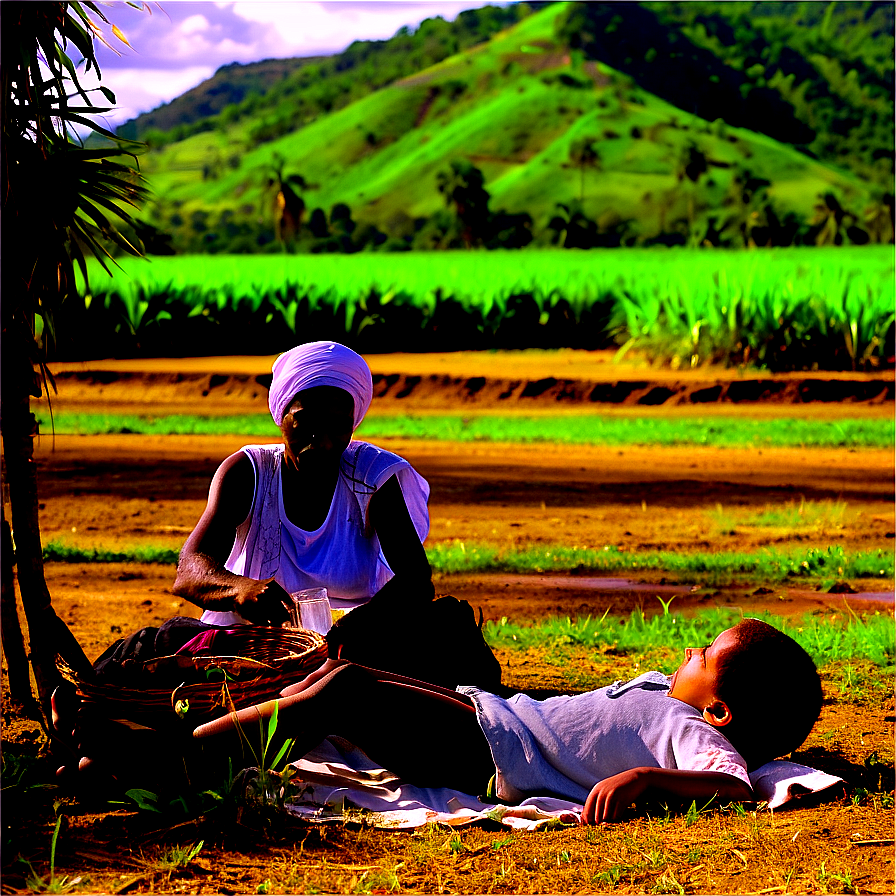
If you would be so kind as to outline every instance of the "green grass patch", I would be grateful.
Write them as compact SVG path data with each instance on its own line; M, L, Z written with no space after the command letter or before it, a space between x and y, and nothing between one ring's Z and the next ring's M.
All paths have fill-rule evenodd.
M766 549L752 553L722 552L626 552L609 545L600 550L575 547L556 546L522 549L503 549L484 544L466 544L460 540L427 545L427 555L434 571L440 573L506 572L516 574L575 571L579 573L636 573L652 570L667 572L684 582L708 580L715 584L736 579L777 582L790 578L820 579L825 580L860 578L893 579L894 559L891 553L880 550L848 553L839 546L790 550ZM120 550L75 547L64 542L52 541L45 545L43 555L47 562L92 563L126 562L176 564L179 552L169 548L146 546Z
M47 433L83 435L130 434L172 435L225 435L236 434L255 437L280 438L280 431L268 414L211 416L191 415L166 415L156 417L126 414L80 413L53 413L52 421L49 414L41 412L36 415L42 432Z
M625 417L595 415L543 417L434 415L430 416L373 416L367 417L357 433L362 439L409 438L439 441L581 444L613 446L636 445L735 447L844 447L893 448L894 436L892 421L884 419L813 420L787 417L770 420L748 420L732 417L693 418ZM154 417L132 415L55 413L52 426L56 433L90 435L115 433L209 435L235 434L276 439L280 432L267 414L224 416L173 415ZM51 430L49 414L38 415L43 432Z
M47 562L78 563L133 563L178 564L179 550L154 546L136 547L123 550L114 550L103 548L86 548L78 547L61 542L51 541L43 547L43 559Z
M683 648L705 646L721 631L734 625L742 618L741 612L725 609L708 609L687 617L666 611L650 616L638 610L623 618L606 614L599 618L585 617L576 619L553 617L531 625L515 624L503 619L498 622L487 622L484 627L485 639L494 647L518 649L537 648L541 650L573 645L590 647L601 653L638 654L646 670L648 659L663 659L673 653L675 666L661 665L662 670L676 668ZM893 665L896 628L892 614L879 612L861 618L853 614L806 615L799 621L765 613L758 617L794 638L812 657L818 666L846 660L870 661L880 666Z
M517 573L575 572L580 573L636 573L653 570L670 573L683 582L708 581L716 584L737 579L777 582L790 578L848 579L853 578L893 578L894 560L892 553L881 550L846 552L839 544L824 548L802 548L787 550L766 548L755 552L700 552L686 553L677 551L629 552L608 545L601 549L570 547L560 545L521 549L496 547L484 544L467 544L459 540L428 545L427 554L434 569L446 573L498 572Z
M516 443L552 442L561 444L628 445L703 445L715 447L892 447L894 443L893 422L883 419L856 419L821 421L798 418L778 418L773 421L753 420L731 417L668 419L656 417L626 417L589 415L574 417L464 417L460 416L372 417L361 426L361 434L367 438L398 437L459 441L504 441Z

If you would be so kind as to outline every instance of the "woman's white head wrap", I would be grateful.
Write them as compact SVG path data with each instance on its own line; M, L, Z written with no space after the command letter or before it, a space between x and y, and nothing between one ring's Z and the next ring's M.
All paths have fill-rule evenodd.
M300 345L279 356L273 364L273 377L269 393L269 408L275 423L279 426L290 403L297 393L303 390L319 386L335 386L349 393L354 401L354 430L360 425L371 403L373 387L370 369L362 357L344 345L328 341L318 341Z

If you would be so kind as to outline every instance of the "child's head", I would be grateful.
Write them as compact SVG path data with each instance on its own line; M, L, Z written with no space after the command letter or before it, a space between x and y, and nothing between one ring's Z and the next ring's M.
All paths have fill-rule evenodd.
M819 676L811 658L793 639L760 620L748 619L721 633L707 649L687 651L685 661L673 678L670 694L700 710L708 722L720 728L752 769L799 747L808 735L820 712L822 693Z

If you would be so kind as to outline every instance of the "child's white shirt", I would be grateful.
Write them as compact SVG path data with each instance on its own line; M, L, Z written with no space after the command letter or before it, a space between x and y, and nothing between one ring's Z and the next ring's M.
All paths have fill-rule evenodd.
M596 782L637 767L723 772L750 784L745 761L718 729L708 724L694 707L668 695L670 679L660 673L650 671L629 682L620 683L576 696L560 696L538 701L520 693L506 699L470 686L457 689L474 699L478 721L490 745L497 772L497 796L515 802L535 793L550 793L583 803Z

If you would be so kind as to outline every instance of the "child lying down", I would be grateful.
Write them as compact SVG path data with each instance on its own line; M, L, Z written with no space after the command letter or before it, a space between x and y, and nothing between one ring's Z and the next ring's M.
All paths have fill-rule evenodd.
M583 803L586 822L617 821L634 801L648 795L685 800L751 800L752 793L747 772L800 746L818 718L822 697L819 675L811 659L795 641L762 621L749 619L720 633L708 647L686 649L683 661L671 678L655 672L577 696L559 696L538 702L520 693L508 699L468 686L453 691L336 660L302 682L283 689L281 698L238 711L195 728L194 737L229 751L237 748L237 739L278 708L278 736L297 738L293 755L303 755L330 734L345 737L377 762L411 783L480 794L494 777L497 797L516 802L533 795L552 795Z

